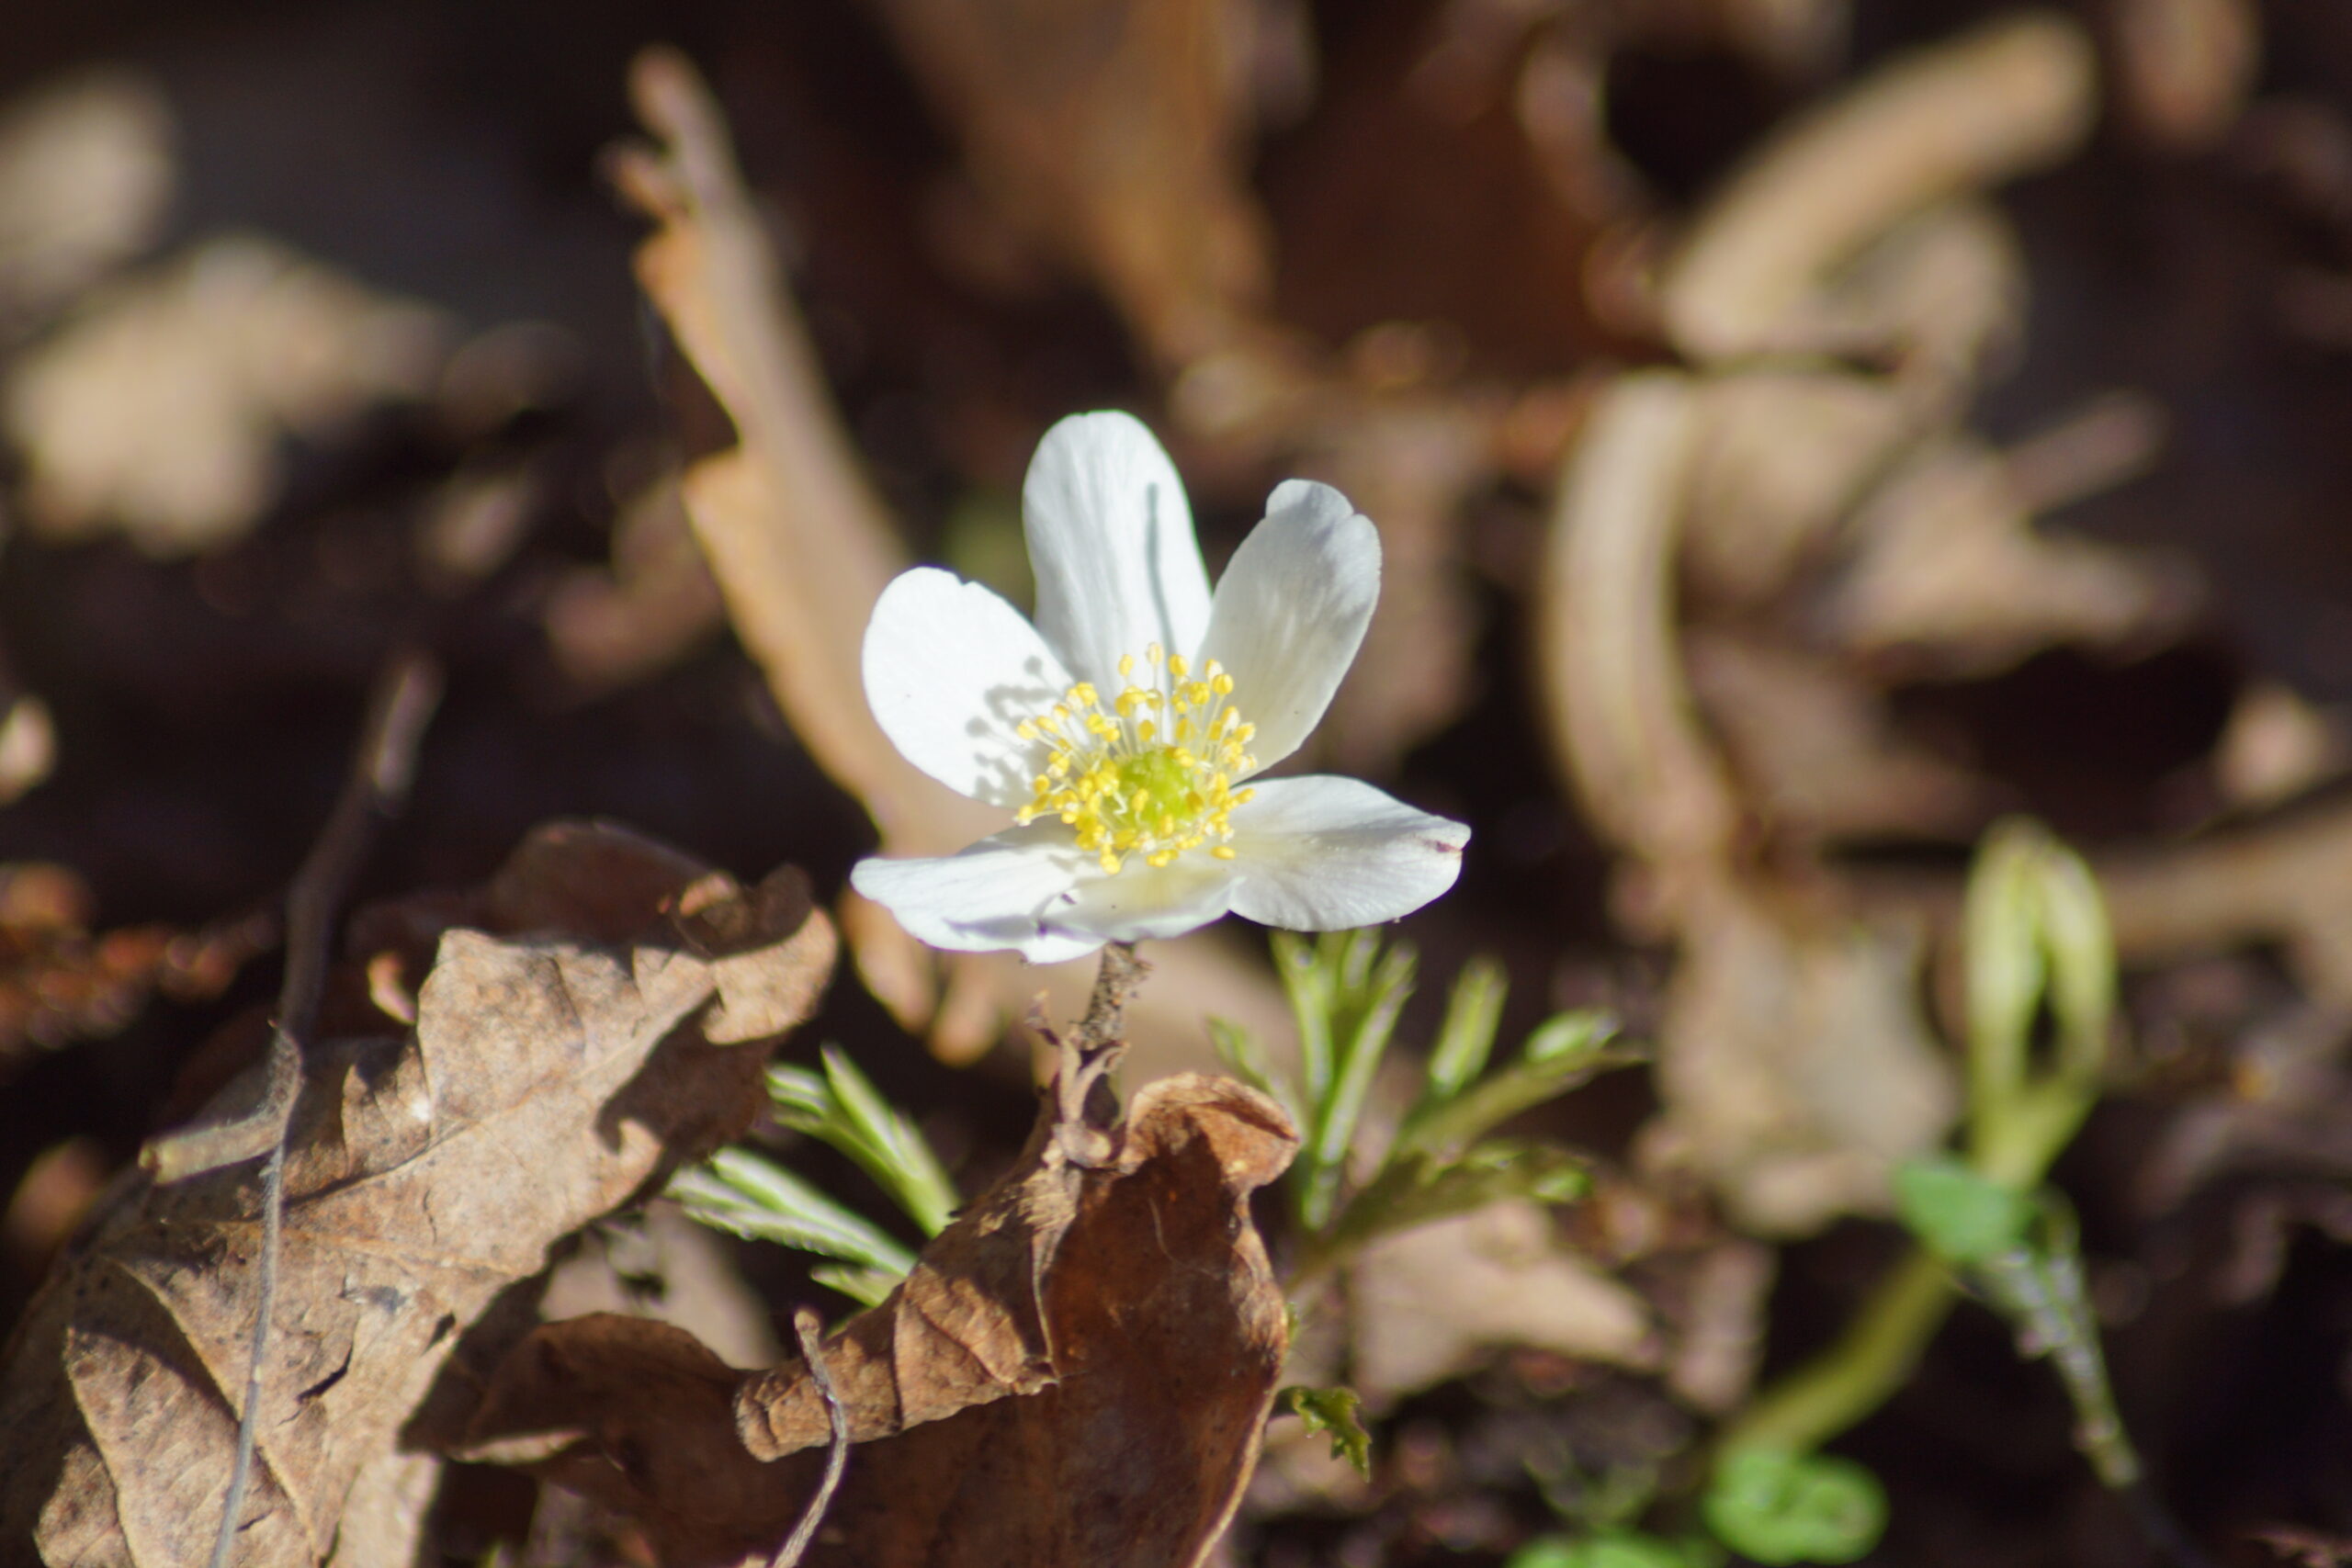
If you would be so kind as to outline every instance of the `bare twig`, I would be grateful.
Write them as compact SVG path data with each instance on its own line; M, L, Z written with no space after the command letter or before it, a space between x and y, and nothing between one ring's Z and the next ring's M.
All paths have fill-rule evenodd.
M210 1560L210 1568L228 1568L251 1475L263 1372L276 1297L283 1218L286 1134L302 1077L302 1043L313 1024L326 979L333 913L379 822L396 815L409 795L417 745L441 695L442 671L431 655L412 649L396 655L379 680L346 787L288 893L286 969L268 1051L266 1084L259 1104L232 1121L160 1140L148 1152L159 1180L180 1179L266 1152L260 1198L263 1229L254 1315L232 1479Z
M831 1434L827 1462L820 1480L792 1532L772 1559L769 1568L796 1568L813 1540L844 1473L850 1447L848 1419L823 1355L820 1321L811 1308L797 1308L792 1324L812 1382L825 1406Z

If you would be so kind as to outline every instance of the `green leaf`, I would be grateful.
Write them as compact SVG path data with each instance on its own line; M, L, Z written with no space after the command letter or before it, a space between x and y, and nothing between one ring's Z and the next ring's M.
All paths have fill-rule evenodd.
M1295 1124L1302 1119L1295 1097L1277 1076L1255 1034L1223 1018L1211 1017L1205 1021L1218 1058L1235 1077L1275 1100L1292 1117Z
M936 1235L951 1220L959 1196L924 1136L840 1050L828 1045L821 1055L823 1073L789 1066L772 1066L768 1072L768 1091L776 1118L783 1125L825 1143L858 1164L928 1235Z
M809 1270L811 1280L857 1302L863 1306L871 1307L883 1302L905 1277L887 1270L837 1263L816 1266Z
M1440 1166L1427 1155L1415 1153L1389 1162L1376 1179L1349 1202L1333 1230L1341 1246L1359 1246L1375 1236L1473 1210L1503 1199L1524 1198L1545 1203L1569 1202L1587 1195L1590 1188L1589 1171L1581 1157L1553 1145L1494 1138L1479 1143L1452 1166Z
M1692 1555L1678 1543L1638 1531L1608 1531L1577 1541L1559 1537L1538 1538L1524 1544L1507 1560L1504 1568L1690 1568Z
M1332 1014L1336 1001L1334 977L1329 967L1318 962L1319 945L1297 934L1278 930L1269 933L1276 967L1289 1000L1299 1036L1300 1093L1308 1106L1320 1104L1329 1091L1333 1067Z
M1295 1166L1300 1217L1308 1230L1318 1231L1329 1223L1345 1175L1346 1161L1373 1081L1406 1001L1412 993L1417 959L1413 948L1399 942L1382 953L1376 932L1330 933L1319 946L1318 965L1329 971L1329 991L1337 998L1329 1019L1335 1052L1327 1091L1308 1106L1308 1125ZM1351 940L1334 943L1329 936L1343 936Z
M1748 1447L1732 1450L1720 1461L1702 1506L1708 1527L1730 1548L1764 1564L1851 1562L1869 1553L1884 1529L1887 1506L1883 1492L1871 1472L1850 1461L1824 1454L1795 1455L1777 1449Z
M894 1199L928 1235L936 1235L949 1224L959 1200L956 1189L926 1139L837 1048L828 1045L821 1052L828 1085L842 1118L855 1134L857 1147L842 1146Z
M1938 1156L1908 1161L1896 1170L1894 1182L1898 1212L1904 1223L1935 1255L1955 1265L1979 1265L2018 1247L2025 1241L2037 1212L2033 1201L1997 1183L1955 1157Z
M1327 1433L1330 1436L1332 1457L1347 1459L1364 1479L1370 1477L1371 1436L1359 1420L1360 1396L1345 1386L1321 1389L1295 1384L1280 1393L1278 1403L1301 1417L1309 1433Z
M1454 1098L1484 1071L1491 1054L1508 989L1508 973L1497 960L1479 954L1464 964L1450 990L1446 1012L1427 1065L1424 1100L1432 1105Z
M752 1239L769 1241L862 1268L902 1277L913 1268L915 1255L891 1236L784 1169L748 1150L721 1149L707 1165L678 1172L668 1191L699 1223Z
M1457 1159L1480 1137L1510 1118L1571 1089L1602 1069L1636 1059L1632 1052L1610 1050L1617 1025L1602 1013L1588 1011L1556 1016L1532 1034L1520 1060L1484 1077L1447 1101L1417 1108L1397 1133L1396 1155L1424 1154L1442 1165Z
M2116 1001L2117 966L2113 939L2102 897L2088 866L2066 846L2054 840L2048 846L2040 867L2039 886L2050 970L2048 1001L2059 1032L2058 1077L2087 1087L2096 1083L2104 1066Z
M2048 835L2038 824L2014 818L1994 825L1984 840L1967 884L1963 919L1972 1111L2007 1102L2024 1080L2030 1032L2042 1000L2047 976L2037 872Z

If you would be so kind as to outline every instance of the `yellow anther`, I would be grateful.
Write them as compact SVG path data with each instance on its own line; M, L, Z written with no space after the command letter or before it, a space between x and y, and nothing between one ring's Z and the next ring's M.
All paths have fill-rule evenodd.
M1168 671L1167 682L1133 683L1138 658L1127 653L1117 660L1123 685L1107 702L1092 682L1077 681L1050 706L1020 721L1014 732L1040 749L1030 801L1015 811L1020 823L1056 818L1106 874L1115 875L1128 855L1139 855L1153 868L1172 864L1186 852L1205 847L1216 859L1231 860L1229 811L1249 797L1229 784L1255 766L1239 744L1252 732L1228 701L1235 684L1219 662L1204 661L1196 679L1193 662L1153 643L1140 661Z

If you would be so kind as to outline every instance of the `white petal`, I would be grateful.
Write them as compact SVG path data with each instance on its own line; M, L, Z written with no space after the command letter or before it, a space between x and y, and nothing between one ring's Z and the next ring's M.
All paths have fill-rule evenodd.
M1091 934L1095 942L1175 936L1217 920L1228 911L1238 880L1236 865L1196 852L1185 854L1167 867L1153 869L1139 857L1130 857L1116 876L1102 874L1098 864L1089 867L1068 897L1057 903L1048 919L1056 931Z
M1116 666L1122 654L1141 657L1154 641L1172 654L1191 654L1209 625L1209 589L1184 491L1170 459L1148 429L1127 413L1107 412L1069 416L1047 431L1029 468L1023 491L1024 524L1036 589L1036 626L1070 670L1101 687L1106 701L1121 688Z
M933 947L970 953L1016 948L1035 964L1079 957L1101 944L1101 937L1089 940L1054 931L1039 919L1043 911L1069 896L1083 859L1059 824L1038 824L993 835L948 858L888 860L873 857L857 863L850 879L859 893L888 908L911 935Z
M1415 809L1360 781L1331 774L1258 781L1253 799L1233 811L1233 846L1242 880L1232 899L1233 911L1267 925L1303 931L1344 929L1397 919L1444 893L1456 879L1469 834L1467 826Z
M864 642L863 672L867 699L880 727L906 758L935 779L969 796L1003 807L1025 804L1031 797L1031 781L1043 765L1044 749L1015 735L1018 723L1053 706L1073 682L1033 626L1007 602L985 587L962 581L944 570L924 568L901 573L878 599Z
M1334 488L1292 479L1272 491L1265 518L1240 545L1217 586L1207 634L1200 648L1200 661L1218 660L1235 680L1234 705L1258 730L1248 747L1262 770L1294 752L1318 722L1357 652L1379 594L1381 555L1377 529Z
M1132 858L1116 876L1106 875L1058 823L1038 823L986 838L956 855L938 859L864 860L854 868L851 881L860 893L889 908L910 933L932 946L956 951L1018 950L1032 963L1055 963L1084 955L1105 942L1176 935L1213 921L1227 912L1237 878L1233 866L1204 856L1188 856L1160 870Z

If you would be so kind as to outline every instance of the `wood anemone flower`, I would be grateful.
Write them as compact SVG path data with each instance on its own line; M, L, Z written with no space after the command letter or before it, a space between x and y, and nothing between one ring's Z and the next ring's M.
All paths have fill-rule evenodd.
M932 946L958 951L1017 950L1036 964L1075 959L1109 942L1175 935L1234 912L1268 925L1310 931L1395 919L1443 893L1455 881L1469 829L1406 806L1363 782L1339 776L1256 777L1294 752L1319 720L1359 648L1378 594L1381 551L1375 527L1330 486L1294 479L1279 486L1212 595L1183 491L1168 456L1142 423L1120 412L1067 417L1046 434L1024 480L1024 528L1036 583L1035 625L990 590L928 567L902 573L880 596L863 649L865 694L882 729L914 765L963 794L1014 812L1015 824L946 858L861 861L852 883Z

